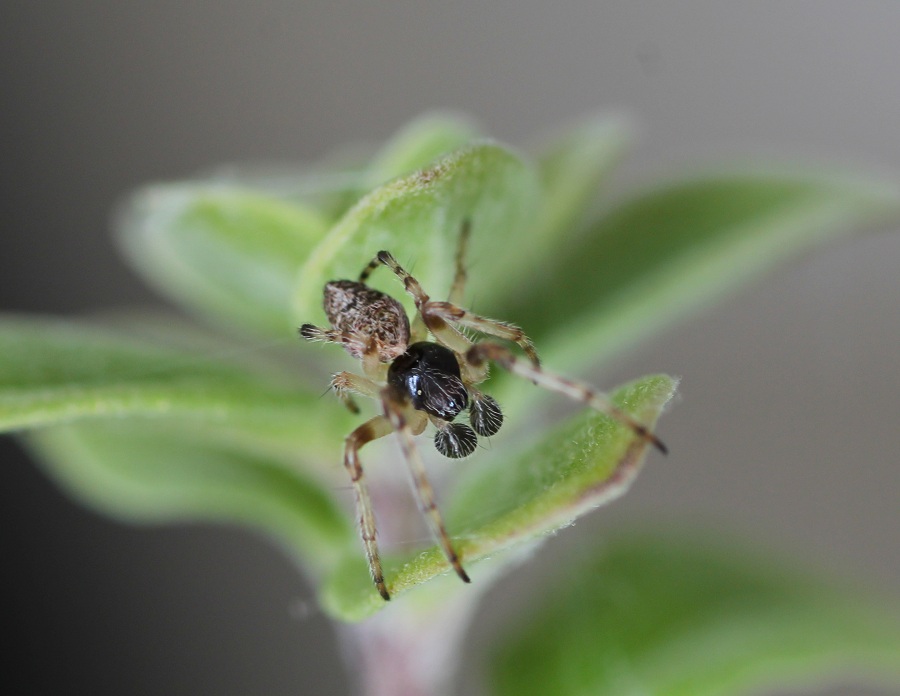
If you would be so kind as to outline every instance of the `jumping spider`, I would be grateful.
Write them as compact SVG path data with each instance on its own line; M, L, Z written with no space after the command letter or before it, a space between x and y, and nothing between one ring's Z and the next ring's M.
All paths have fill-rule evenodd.
M306 323L299 330L303 339L342 344L349 354L361 360L364 376L345 371L335 374L330 384L340 399L353 413L359 413L351 393L379 400L383 412L356 428L345 440L344 461L355 491L360 531L372 578L382 598L389 600L377 546L375 519L358 453L364 444L396 432L411 475L419 504L450 565L464 582L470 582L447 532L413 437L422 433L430 421L437 429L433 444L442 455L452 458L468 457L476 448L478 434L486 438L498 432L504 418L497 402L476 387L487 378L490 361L545 388L566 395L616 419L631 429L638 437L665 452L665 447L649 430L612 404L607 396L589 386L543 371L531 340L515 325L480 316L458 306L467 279L464 260L471 227L467 220L462 225L456 257L455 275L447 302L432 301L415 278L405 271L388 251L380 251L362 271L358 279L329 281L324 288L324 309L332 328L326 330ZM399 301L365 284L369 277L379 266L387 266L399 279L415 303L416 315L412 325ZM491 341L473 341L459 329L466 329L517 344L527 359L518 358L507 346ZM470 426L452 421L467 408Z

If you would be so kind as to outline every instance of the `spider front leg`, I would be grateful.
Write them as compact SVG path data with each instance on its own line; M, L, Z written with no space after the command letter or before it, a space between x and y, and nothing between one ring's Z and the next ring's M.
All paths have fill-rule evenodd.
M463 353L473 345L455 326L469 328L484 334L516 343L524 352L535 368L539 368L540 362L532 342L522 330L516 326L506 322L491 319L468 311L449 302L432 301L415 278L404 269L388 251L380 251L367 268L367 270L380 264L387 266L403 283L406 291L413 299L419 312L428 328L438 341L456 352Z
M398 436L402 451L410 472L412 485L422 512L425 516L433 536L437 539L448 561L456 573L464 582L469 583L470 579L461 564L459 557L452 544L436 502L434 491L427 477L426 471L419 452L414 442L414 435L423 430L428 421L424 412L411 409L389 386L382 391L382 402L385 414Z
M303 339L313 342L335 343L344 346L349 353L361 359L364 372L368 375L377 376L380 372L380 360L375 342L371 336L364 336L346 333L336 329L324 329L311 324L303 324L298 331Z
M461 225L455 260L455 273L453 282L449 292L448 301L455 304L461 303L464 298L464 291L467 280L467 271L465 262L471 230L471 223L470 219L466 218Z
M538 385L583 403L611 417L631 429L637 437L651 444L663 453L667 453L667 448L649 429L613 404L607 395L586 384L546 372L538 366L521 360L505 346L487 341L473 345L465 354L465 361L476 367L481 367L488 361L495 362L508 371L530 380Z
M448 302L428 301L421 311L425 319L426 325L448 323L470 329L486 335L516 343L520 347L534 367L539 369L540 363L536 350L530 338L518 327L507 322L491 319L471 312ZM467 340L467 344L461 352L471 346L471 341ZM447 346L458 350L455 346Z
M321 328L311 324L303 324L299 330L300 336L306 340L314 342L334 343L342 345L353 353L364 354L369 348L366 338L359 336L350 335L335 329L329 329Z
M354 414L359 413L359 408L350 394L356 394L375 399L379 398L380 386L370 379L347 371L342 371L332 376L331 387L340 401Z

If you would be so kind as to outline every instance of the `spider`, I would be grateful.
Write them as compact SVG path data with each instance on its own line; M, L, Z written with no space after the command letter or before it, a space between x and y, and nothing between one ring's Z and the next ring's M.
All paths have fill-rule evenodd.
M298 330L303 339L341 344L350 355L361 361L364 375L341 371L332 377L331 388L350 411L359 413L353 393L380 401L381 412L353 430L344 442L344 463L354 487L360 532L372 579L383 600L390 600L377 547L375 518L358 452L367 443L396 432L419 505L450 566L464 582L471 582L448 534L414 440L431 422L436 428L433 444L443 456L460 459L474 453L479 435L486 438L498 433L504 418L497 401L477 387L487 378L490 361L551 391L558 392L606 414L630 428L637 436L665 453L665 445L647 428L613 405L607 396L589 386L542 370L533 342L516 325L478 315L459 306L467 278L464 260L470 235L470 223L462 222L455 262L455 274L447 302L433 300L388 251L379 251L355 280L336 280L325 283L323 304L331 329L305 324ZM393 271L415 303L416 312L412 324L399 301L366 285L371 274L382 265ZM492 340L471 340L462 329L516 344L524 354L524 360L507 346ZM453 421L467 408L469 425Z

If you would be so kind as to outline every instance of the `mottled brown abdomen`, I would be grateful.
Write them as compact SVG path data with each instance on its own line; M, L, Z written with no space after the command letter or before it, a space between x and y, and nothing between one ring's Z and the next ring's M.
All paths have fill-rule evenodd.
M324 288L323 306L332 328L345 334L373 341L381 362L390 362L405 352L410 336L410 324L402 305L395 299L362 283L346 280L328 282ZM350 354L359 359L363 357L357 346L344 343L345 347Z

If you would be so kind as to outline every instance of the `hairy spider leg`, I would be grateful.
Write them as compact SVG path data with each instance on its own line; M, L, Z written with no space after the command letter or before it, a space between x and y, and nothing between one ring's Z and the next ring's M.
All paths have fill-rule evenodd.
M467 217L461 224L455 257L455 274L449 297L450 302L459 303L462 299L462 295L467 278L465 262L471 231L471 220ZM382 263L376 255L359 274L358 282L366 283L371 275Z
M383 371L374 343L370 337L345 333L335 329L325 329L309 324L303 324L299 330L300 336L306 340L340 344L354 349L357 353L362 355L362 363L365 374L374 377L379 376Z
M394 432L398 435L404 458L410 471L412 486L422 513L426 516L431 532L441 547L448 561L462 580L470 581L451 542L436 502L436 498L413 438L422 432L430 419L426 413L413 410L395 396L390 388L381 388L368 378L348 372L340 372L333 377L332 384L338 393L349 391L381 400L386 415L374 417L352 432L345 442L345 466L349 471L356 495L360 531L372 577L381 596L390 599L385 586L377 545L374 514L368 492L363 480L363 472L357 453L364 444Z
M303 324L299 330L300 336L306 340L340 344L355 348L360 353L365 353L368 346L368 342L365 337L348 334L335 329L326 329L315 326L311 324Z
M410 328L410 344L427 339L428 330L420 313L417 313L412 322ZM359 275L358 282L367 284L369 278L375 269L383 265L375 256L367 265Z
M358 427L345 439L344 458L344 465L350 476L355 495L359 529L371 575L378 591L384 600L389 601L390 595L386 586L376 540L376 526L373 507L364 478L364 473L358 455L359 449L367 443L390 434L394 431L393 424L384 416L378 415Z
M367 284L368 280L371 275L381 264L377 257L373 258L361 272L358 278L358 282L365 284Z
M459 304L463 299L463 295L467 279L467 273L465 262L471 231L471 221L467 217L461 224L455 257L455 272L448 299L451 304ZM411 336L410 343L426 340L428 330L432 327L427 327L425 319L421 311L416 314L411 327ZM359 274L358 282L366 284L372 273L379 267L386 264L376 255ZM401 279L408 274L394 261L395 265L403 272Z
M518 345L532 364L536 367L540 367L540 361L535 348L530 338L518 327L508 322L492 319L476 314L449 302L429 301L426 306L426 325L429 317L436 317L445 322L473 330L486 335L510 341ZM469 347L473 342L469 341Z
M405 290L413 299L426 325L438 341L460 354L465 353L473 344L456 326L470 328L484 334L516 343L523 351L534 366L538 369L540 362L532 342L521 329L507 322L491 319L471 312L448 302L432 301L415 278L404 269L388 251L380 251L370 265L377 262L386 266L403 282Z
M391 599L385 583L377 545L374 513L357 451L367 443L396 432L411 475L412 486L421 510L426 517L431 531L454 570L466 583L470 581L451 542L436 502L436 498L413 438L422 432L430 419L424 412L412 410L395 397L391 389L383 388L367 377L344 371L334 375L331 384L337 395L346 405L348 401L355 407L349 392L381 400L386 415L374 417L354 430L345 440L344 464L350 475L355 493L359 527L371 575L379 593L385 600Z
M446 558L458 576L466 583L472 582L463 568L459 557L453 546L437 505L434 491L428 479L424 465L413 438L423 430L428 421L428 416L423 412L412 409L396 397L392 389L389 387L382 390L382 403L385 414L398 436L403 454L409 469L412 485L421 511L427 520L433 536L437 539ZM409 419L415 419L415 424L411 423Z
M474 344L465 354L465 360L476 366L483 366L489 359L510 372L530 380L542 387L569 397L608 415L631 429L639 438L651 444L663 453L667 453L667 448L648 428L614 405L606 394L586 384L546 372L541 368L520 359L506 346L488 341Z
M455 274L448 298L448 303L459 306L464 300L464 292L468 277L466 263L466 259L471 231L471 218L465 218L462 223L460 230L455 259ZM478 402L486 398L484 394L471 384L467 384L467 388L470 398L473 402ZM499 423L502 423L502 416L493 416L496 429L499 429ZM480 370L478 375L469 375L477 382L479 377L484 377L483 371ZM418 314L417 319L422 315Z
M460 230L455 259L455 273L448 297L449 302L455 304L460 304L464 299L464 291L467 280L467 271L465 263L465 258L467 254L471 230L471 220L467 218L463 220Z
M359 408L350 394L353 393L375 399L379 399L380 386L369 378L346 371L336 373L332 378L331 386L337 397L352 413L359 413Z
M358 455L359 449L367 443L393 433L395 429L387 417L380 415L372 418L355 429L345 438L344 455L344 465L350 476L355 495L359 530L372 579L379 593L385 601L390 601L390 595L386 587L383 571L377 546L374 511L364 478L364 474ZM363 356L363 366L367 373L376 374L380 369L380 363L372 343L359 337L350 336L339 331L322 329L306 323L299 331L304 339L346 344L355 342ZM344 371L333 375L331 386L337 396L351 412L358 413L358 408L350 392L378 399L380 387L370 378Z
M343 346L347 346L353 349L362 356L363 367L368 375L371 370L375 370L375 366L379 363L378 354L371 337L357 334L349 334L337 329L324 329L312 324L304 324L300 329L300 337L310 341L319 341L323 343L338 343Z

